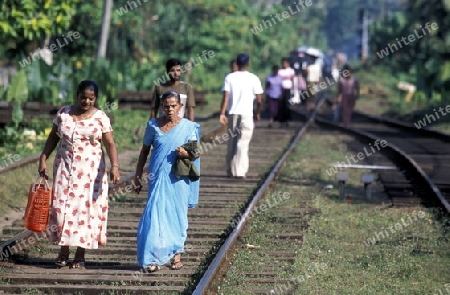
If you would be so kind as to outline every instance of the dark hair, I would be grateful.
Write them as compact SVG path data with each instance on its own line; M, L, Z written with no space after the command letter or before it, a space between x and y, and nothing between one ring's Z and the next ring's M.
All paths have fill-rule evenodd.
M98 99L99 87L97 83L95 81L91 80L82 80L78 85L76 94L77 98L81 93L82 92L86 90L91 90L93 91L96 98L94 104L94 106L98 108Z
M281 63L286 62L290 62L290 59L285 57L284 58L283 57L281 61L283 62Z
M180 96L177 92L173 91L165 91L160 97L160 104L162 105L163 102L169 98L175 97L178 103L181 104L181 100Z
M272 67L272 71L278 71L279 70L279 66L277 65L273 65Z
M173 66L179 66L177 65L181 66L182 64L180 60L178 59L172 59L174 58L167 60L166 65L166 70L168 73Z
M238 60L235 59L231 60L229 65L232 66L235 64L237 65L237 61Z
M247 66L249 63L250 59L249 55L248 55L244 53L241 53L237 55L236 59L238 67L242 68L243 67Z
M346 70L351 72L352 71L351 67L347 64L344 64L342 68L342 71Z

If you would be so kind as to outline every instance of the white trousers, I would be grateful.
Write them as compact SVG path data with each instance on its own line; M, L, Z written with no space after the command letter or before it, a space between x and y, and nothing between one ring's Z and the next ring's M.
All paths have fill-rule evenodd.
M240 177L245 176L249 168L249 155L248 157L249 146L253 133L254 125L253 116L233 115L228 115L228 126L231 137L228 141L228 147L226 160L227 168L227 174L230 176Z

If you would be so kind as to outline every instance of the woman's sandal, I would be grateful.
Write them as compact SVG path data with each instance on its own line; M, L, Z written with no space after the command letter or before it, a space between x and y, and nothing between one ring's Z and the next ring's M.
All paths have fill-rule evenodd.
M55 265L59 267L60 268L67 266L68 266L69 262L68 264L68 256L64 256L60 254L55 261Z
M85 269L85 262L83 261L74 261L71 267L73 269Z
M174 270L178 270L182 269L183 265L181 261L181 256L182 255L178 254L171 260L171 269ZM176 259L175 261L175 257L178 257L177 261Z
M159 265L153 264L151 264L147 266L146 265L145 269L147 272L152 273L157 271L161 269L160 268Z

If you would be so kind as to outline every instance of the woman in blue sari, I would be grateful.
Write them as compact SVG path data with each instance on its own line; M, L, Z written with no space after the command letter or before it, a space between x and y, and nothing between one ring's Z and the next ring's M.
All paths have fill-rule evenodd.
M188 209L196 206L198 202L199 188L199 181L192 181L187 177L177 178L171 168L178 158L185 158L190 159L199 173L200 169L200 162L199 155L193 157L181 146L191 141L199 141L200 126L196 123L179 117L178 113L181 106L179 94L171 90L162 95L160 104L165 115L148 121L142 147L136 169L136 180L139 184L135 190L138 194L142 187L141 179L144 166L151 148L153 145L148 171L148 199L139 224L137 234L137 254L138 264L150 273L159 270L161 265L171 261L171 268L177 270L182 268L181 255L184 251L184 244L187 235L188 221Z

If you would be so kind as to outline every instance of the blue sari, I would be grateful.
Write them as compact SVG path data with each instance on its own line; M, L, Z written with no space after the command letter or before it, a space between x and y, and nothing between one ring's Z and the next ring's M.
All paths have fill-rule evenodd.
M188 219L188 209L196 206L198 202L199 190L199 181L191 181L186 177L176 178L171 170L177 156L175 149L192 140L200 140L200 126L196 123L183 118L177 125L166 133L161 131L157 125L156 118L148 121L144 138L144 145L153 147L151 153L148 171L148 199L139 224L137 234L137 254L138 264L143 267L153 264L163 265L169 261L175 254L184 252L184 243L187 237ZM200 158L193 162L200 173Z

